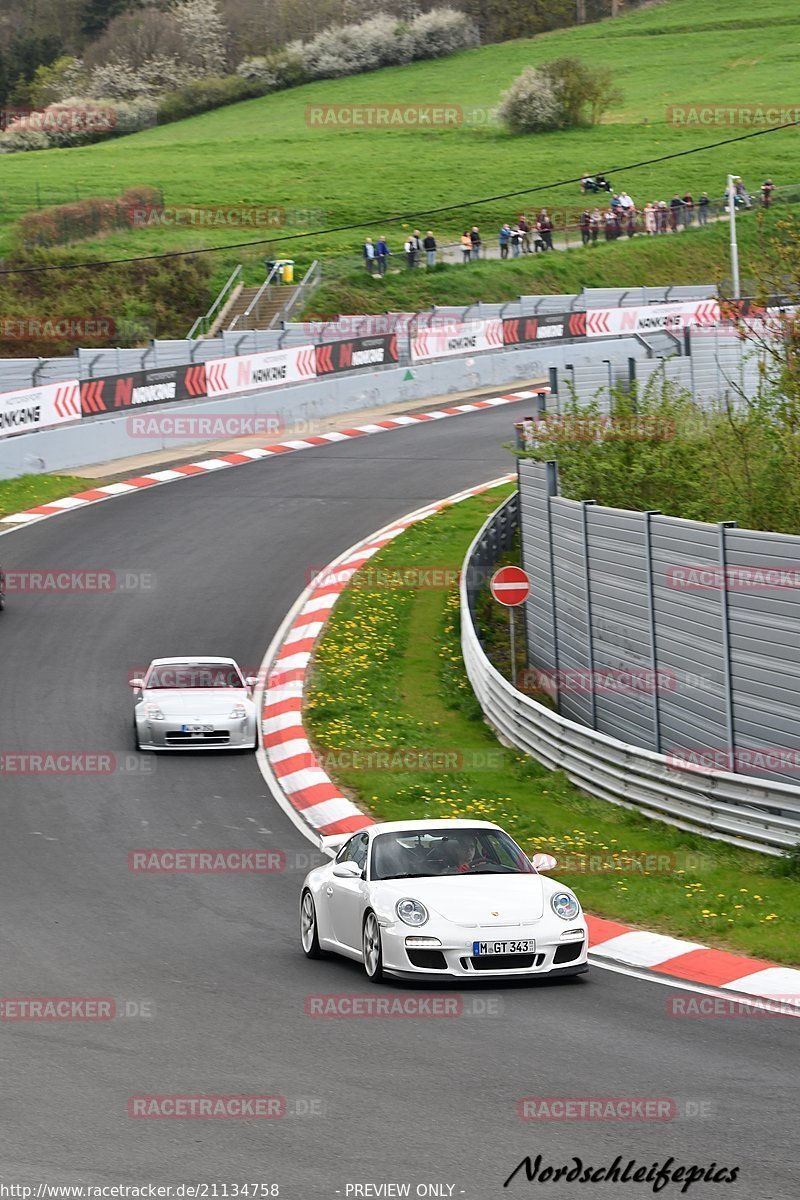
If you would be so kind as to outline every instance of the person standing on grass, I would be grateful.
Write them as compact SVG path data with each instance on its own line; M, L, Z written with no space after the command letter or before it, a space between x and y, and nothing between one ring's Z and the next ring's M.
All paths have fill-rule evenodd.
M774 189L773 181L769 177L761 186L761 197L762 205L765 209L770 207L771 203L772 193Z
M530 234L530 226L526 219L524 214L521 213L516 227L522 232L522 249L523 253L531 253Z
M544 246L544 250L553 250L553 223L546 209L542 209L537 224Z
M602 221L602 215L599 207L597 205L592 211L590 217L590 224L591 242L594 247L597 243Z
M478 227L475 224L470 231L471 251L472 260L478 261L480 257L480 251L482 243Z
M385 235L381 235L375 247L375 251L378 270L378 274L382 276L386 274L388 257L391 253L386 242Z
M681 219L682 201L676 192L670 202L669 209L669 225L672 232L677 232Z
M517 224L511 231L511 251L514 258L519 257L521 253L521 247L524 235Z
M649 202L645 205L644 212L644 220L645 230L648 236L654 235L656 231L657 207L654 202Z
M366 267L370 275L374 274L376 262L376 250L371 238L367 236L362 248L362 252Z
M469 229L465 230L460 240L463 258L463 262L466 263L471 260L471 253L472 243Z
M625 210L624 217L626 231L628 238L632 238L636 232L636 221L637 211L634 206L630 206Z
M423 241L423 247L426 253L427 268L433 268L436 264L436 260L437 244L433 232L429 230Z
M692 225L694 216L694 203L692 195L687 190L687 192L682 199L683 204L684 224L687 228Z
M708 221L708 212L710 204L710 200L707 192L704 191L701 196L698 202L698 223L701 227L707 225Z
M499 239L500 255L501 259L508 259L509 247L511 237L511 229L509 224L505 223L501 228L499 234Z
M585 209L582 213L580 219L580 228L582 243L584 246L589 243L591 235L591 215L589 210Z
M667 202L663 200L658 203L658 228L659 234L667 233L668 223L669 216Z

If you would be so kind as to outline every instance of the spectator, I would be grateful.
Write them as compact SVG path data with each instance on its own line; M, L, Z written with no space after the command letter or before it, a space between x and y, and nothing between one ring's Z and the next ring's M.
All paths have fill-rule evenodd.
M669 210L665 200L659 201L658 210L658 228L660 234L666 233L668 229L669 217Z
M735 203L749 209L753 205L748 192L741 177L735 177L734 185L735 189Z
M677 231L681 218L683 203L679 195L676 192L670 202L669 209L669 220L670 228L673 232Z
M595 178L595 190L597 191L604 190L608 192L612 190L610 182L606 180L605 176L601 173L598 173Z
M470 232L469 230L465 230L460 240L462 249L463 263L470 262L472 243Z
M553 223L546 209L542 209L537 224L544 246L544 250L553 250Z
M589 174L585 173L581 178L580 187L582 193L593 192L595 191L595 183L593 178Z
M363 245L362 251L365 264L369 274L373 276L376 263L376 250L371 238L367 237Z
M437 244L433 233L429 230L423 242L423 247L426 253L426 261L429 268L434 267L436 263Z
M616 210L610 205L603 215L604 235L606 241L615 240L618 235L618 227Z
M534 243L534 253L545 251L546 247L538 219L533 229Z
M600 210L597 206L591 211L590 222L591 241L593 246L597 244L600 229L602 222L602 215Z
M382 234L375 247L376 258L379 276L382 276L386 274L388 255L392 254L385 239L385 235Z
M511 247L512 257L519 257L521 252L521 247L523 239L523 233L517 224L511 231Z
M707 192L704 191L701 196L698 202L698 222L700 226L705 226L708 222L708 212L710 201Z
M770 207L772 194L775 187L771 178L766 180L761 186L761 199L762 205L765 209Z
M530 226L526 219L524 214L520 214L517 226L522 234L522 249L523 253L531 253L530 234Z
M480 257L480 250L482 243L477 225L474 225L470 231L471 251L473 260L478 260Z
M635 210L635 203L626 191L623 190L619 196L619 208L626 214L631 210Z
M621 205L620 196L616 193L612 193L612 198L610 202L610 207L614 210L615 214L619 211Z
M649 202L645 205L644 212L644 224L646 233L650 236L655 235L657 228L657 206L656 202Z
M499 236L500 255L501 259L508 259L509 245L511 238L511 226L506 222L501 228Z
M683 213L684 225L687 227L693 223L694 211L694 203L692 195L687 190L687 192L682 199L683 205Z
M585 209L582 213L580 219L580 228L582 244L586 245L589 243L591 235L591 215L589 210Z
M636 220L637 210L632 206L624 210L623 219L625 223L625 227L628 238L632 238L635 234L636 230Z
M411 234L404 244L404 249L406 256L407 265L409 269L415 268L417 264L417 257L419 248L418 239L415 234Z

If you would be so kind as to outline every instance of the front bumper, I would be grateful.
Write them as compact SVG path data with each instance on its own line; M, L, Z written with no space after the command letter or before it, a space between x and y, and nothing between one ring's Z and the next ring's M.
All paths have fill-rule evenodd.
M416 933L409 927L395 924L382 927L384 971L403 978L454 978L474 980L528 978L582 973L588 969L588 933L582 917L565 928L554 926L551 920L544 920L528 927L494 927L490 929L462 930L454 937L452 928L446 932L425 926ZM520 939L532 940L535 944L532 954L506 955L495 959L473 955L473 943L480 940L511 941ZM407 942L408 937L435 937L441 944L437 947L410 947Z
M181 727L188 722L175 719L136 721L140 746L142 750L165 751L244 750L257 748L256 721L249 717L244 719L229 719L211 718L204 723L213 726L211 731L198 736L187 734Z

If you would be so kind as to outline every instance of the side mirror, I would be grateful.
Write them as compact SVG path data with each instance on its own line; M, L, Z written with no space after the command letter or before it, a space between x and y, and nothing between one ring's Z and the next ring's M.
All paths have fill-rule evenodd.
M138 691L142 691L144 686L144 680L141 678L133 678L129 680L129 686L134 690Z
M258 676L245 676L245 682L249 691L252 692L253 689L258 682Z
M544 872L552 870L558 866L557 860L553 855L542 853L537 853L532 856L531 861L534 868L539 872Z
M335 864L332 872L335 877L345 879L351 879L362 878L363 875L362 868L355 862L351 860Z

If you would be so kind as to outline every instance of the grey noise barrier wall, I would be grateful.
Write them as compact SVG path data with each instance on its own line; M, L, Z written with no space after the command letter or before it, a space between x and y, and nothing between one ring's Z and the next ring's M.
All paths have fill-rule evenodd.
M778 604L727 595L725 616L719 589L699 595L681 618L681 595L653 577L695 553L716 568L723 535L714 528L663 518L621 512L568 502L556 496L554 465L520 462L520 490L493 514L476 536L463 565L461 585L462 646L467 674L485 715L506 742L560 770L588 793L687 830L777 856L800 843L800 788L774 771L712 770L669 755L668 745L704 747L734 745L739 758L752 746L781 747L796 745L800 716L794 697L798 672L797 601L782 595ZM526 610L528 662L538 684L555 678L558 712L503 677L484 653L474 605L489 569L509 545L520 520L523 563L533 582ZM725 528L727 562L752 562L755 552L800 566L798 545L786 554L788 538ZM574 681L608 673L648 675L654 661L675 686L658 693L582 693ZM694 676L709 681L708 692L693 685ZM647 567L648 543L653 569Z

